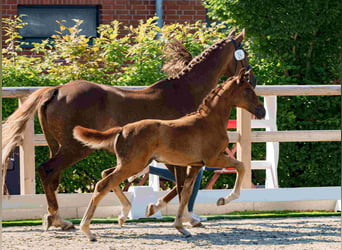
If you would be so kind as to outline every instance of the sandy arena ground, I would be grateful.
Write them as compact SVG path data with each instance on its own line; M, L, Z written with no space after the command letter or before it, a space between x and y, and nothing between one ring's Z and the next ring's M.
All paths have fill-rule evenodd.
M205 227L201 228L192 228L186 224L186 228L192 233L193 237L185 238L174 229L171 222L159 222L127 223L122 229L116 224L92 224L92 230L97 236L98 242L88 242L84 234L77 229L67 232L52 227L48 232L43 232L41 226L4 227L2 234L2 249L40 249L59 250L66 249L70 250L87 249L96 249L100 250L109 249L178 249L255 249L259 250L283 249L300 250L317 249L322 250L335 249L341 249L341 217L307 217L305 218L252 219L228 220L210 220L203 223Z

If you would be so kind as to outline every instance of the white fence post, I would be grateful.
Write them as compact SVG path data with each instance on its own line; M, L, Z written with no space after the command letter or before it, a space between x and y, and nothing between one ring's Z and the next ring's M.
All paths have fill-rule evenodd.
M266 177L265 188L278 188L278 178L277 171L279 156L279 142L266 142L266 161L271 163L271 169L266 169ZM266 128L266 131L277 131L277 126L276 122L277 116L277 96L265 96L264 99L264 105L266 109L266 118L270 121L269 125L271 125Z

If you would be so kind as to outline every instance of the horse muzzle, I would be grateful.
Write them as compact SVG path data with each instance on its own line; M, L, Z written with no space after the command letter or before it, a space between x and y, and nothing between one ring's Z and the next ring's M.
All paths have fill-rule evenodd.
M257 119L263 119L265 117L266 113L266 111L263 105L258 105L255 111L255 115Z

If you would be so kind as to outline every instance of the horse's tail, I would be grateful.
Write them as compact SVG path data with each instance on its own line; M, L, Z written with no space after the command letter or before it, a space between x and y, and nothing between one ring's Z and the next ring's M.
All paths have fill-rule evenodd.
M97 130L86 128L81 126L77 126L73 129L73 133L74 137L85 145L91 148L96 149L108 149L113 152L114 146L114 142L117 134L121 132L122 131L122 127L117 126L102 132Z
M40 89L31 94L19 108L3 122L2 127L2 171L3 177L2 179L3 193L6 193L7 191L5 182L7 169L8 169L9 157L14 148L22 143L24 130L29 119L34 116L38 108L53 96L54 90L58 87L46 87L41 89Z

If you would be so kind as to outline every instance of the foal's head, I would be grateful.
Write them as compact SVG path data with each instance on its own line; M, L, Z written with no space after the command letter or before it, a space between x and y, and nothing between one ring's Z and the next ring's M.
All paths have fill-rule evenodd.
M243 108L247 110L251 113L255 115L257 119L261 119L265 117L266 112L264 107L254 90L254 86L249 82L249 78L248 74L251 72L246 72L243 68L237 77L232 78L231 84L234 89L232 94L230 98L232 98L233 105L237 107Z

